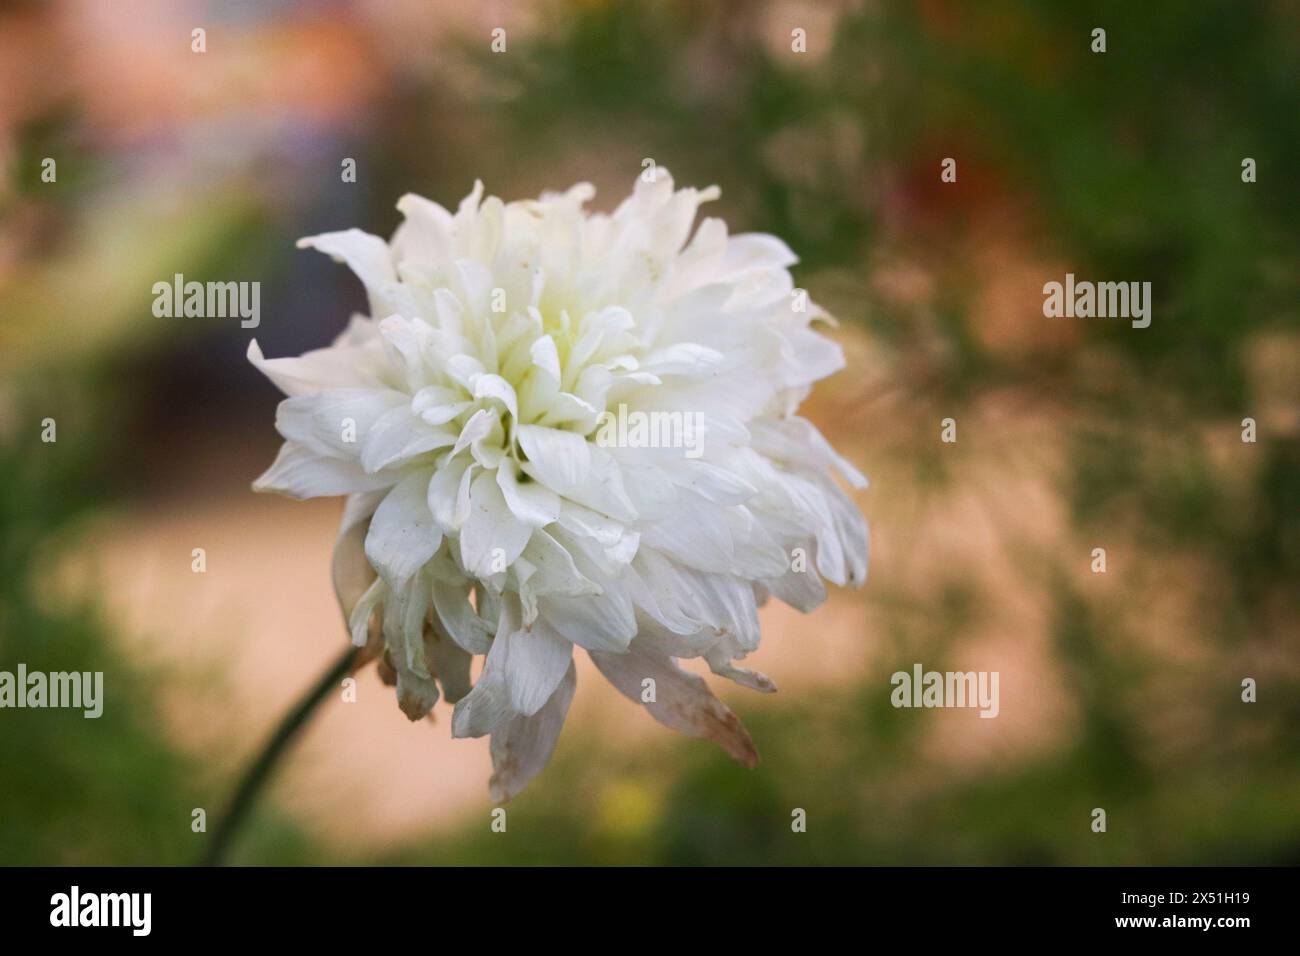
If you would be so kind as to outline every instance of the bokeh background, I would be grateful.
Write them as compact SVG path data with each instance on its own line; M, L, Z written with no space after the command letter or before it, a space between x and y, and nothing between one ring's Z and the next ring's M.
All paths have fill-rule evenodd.
M338 503L256 497L248 484L273 458L275 392L243 359L251 335L274 357L326 344L365 300L347 269L292 246L298 236L354 225L387 236L406 190L453 206L478 178L507 200L589 179L609 210L651 157L684 184L722 186L715 211L737 231L774 231L801 255L795 279L838 316L849 368L818 388L806 412L874 482L858 497L874 532L870 580L806 617L770 606L755 663L782 687L774 698L717 688L750 726L764 763L745 772L708 744L676 737L580 667L578 696L551 767L510 807L507 833L491 833L486 741L451 741L445 705L434 723L409 724L371 671L361 676L357 703L329 702L286 762L233 853L240 863L1104 864L1300 863L1300 316L1297 312L1300 8L1288 2L603 2L11 0L0 4L0 669L104 670L107 701L99 721L66 711L0 711L0 864L191 863L203 850L190 811L205 807L211 827L247 757L346 640L327 577ZM888 675L920 661L928 668L1000 671L1001 715L892 709ZM1042 317L1042 287L1065 275L1153 283L1154 323ZM262 282L262 321L153 318L151 285L180 271L187 279ZM942 158L958 159L957 183L940 183ZM958 443L939 442L944 417L958 421ZM1093 27L1107 29L1107 53L1089 51ZM1092 808L1107 809L1108 833L1091 832ZM1258 703L1241 702L1243 678L1258 681ZM57 183L40 181L43 158L57 159ZM791 833L792 809L807 810L807 833ZM193 28L206 29L207 53L190 52ZM1257 420L1258 442L1241 441L1242 418ZM507 52L489 51L493 28L506 29ZM1107 549L1107 573L1091 572L1094 547ZM42 419L57 420L57 443L41 442ZM1242 183L1242 158L1256 160L1258 182ZM207 573L190 570L195 547L207 550ZM806 30L807 53L791 52L793 29ZM356 159L357 182L342 182L343 159Z

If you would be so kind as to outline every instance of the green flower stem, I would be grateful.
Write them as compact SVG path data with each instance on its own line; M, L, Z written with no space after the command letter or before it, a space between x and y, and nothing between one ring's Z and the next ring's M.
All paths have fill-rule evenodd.
M272 773L277 763L299 731L328 695L355 667L361 649L349 646L299 701L297 705L287 714L244 775L224 815L214 830L212 839L200 864L207 866L221 865L234 837Z

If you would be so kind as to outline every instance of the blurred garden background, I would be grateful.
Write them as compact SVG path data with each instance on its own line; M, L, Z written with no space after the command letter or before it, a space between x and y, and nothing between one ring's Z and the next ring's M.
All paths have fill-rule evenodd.
M838 317L849 367L816 391L805 412L873 481L858 499L873 530L869 582L808 616L769 606L755 664L779 683L774 698L715 688L748 724L764 762L747 772L707 743L675 737L580 666L577 698L551 766L510 808L507 833L490 831L487 741L452 741L445 704L434 723L409 724L372 671L361 676L355 705L331 700L285 763L233 853L235 863L1104 864L1300 864L1300 6L1280 0L1221 2L885 2L445 2L441 0L10 0L0 3L0 669L104 670L105 712L0 710L0 864L188 864L205 848L191 811L206 808L209 832L249 754L346 641L327 573L339 504L257 497L248 484L274 458L276 393L243 358L251 336L273 357L327 344L365 297L347 269L293 246L298 236L353 226L388 236L404 191L454 206L478 178L505 200L593 181L597 208L612 209L650 157L684 185L718 184L731 230L775 232L801 256L795 280ZM999 670L1002 712L893 710L889 676L917 662L933 670ZM1152 282L1153 322L1043 318L1043 283L1079 278ZM153 317L151 285L179 273L188 279L262 282L261 322ZM952 417L959 441L940 442L940 420ZM1094 807L1107 810L1107 833L1091 832ZM1242 703L1244 678L1258 681L1258 702ZM791 832L793 809L807 810L807 833ZM939 180L946 157L957 159L956 183ZM1107 573L1093 573L1093 548L1106 548Z

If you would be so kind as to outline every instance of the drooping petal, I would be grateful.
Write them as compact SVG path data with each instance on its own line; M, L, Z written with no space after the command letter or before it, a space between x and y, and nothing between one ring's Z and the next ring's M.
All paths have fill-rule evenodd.
M542 619L538 619L530 628L522 627L507 636L499 665L504 671L510 709L525 716L535 713L547 700L572 660L573 645L561 636Z
M509 705L509 693L502 658L508 656L507 637L518 628L520 617L507 605L501 610L497 632L488 651L483 670L470 692L454 706L452 722L452 734L456 737L479 737L491 733L498 727L515 716Z
M571 661L562 679L543 707L531 716L513 718L492 734L490 747L494 768L490 784L490 796L493 801L504 802L516 796L549 762L565 720L576 687L576 669Z
M538 599L539 615L550 621L556 631L573 643L589 650L604 650L617 651L626 648L636 633L635 613L630 596L621 589L603 588L601 593L593 595L573 596L550 594Z
M370 516L386 492L378 491L349 496L331 560L331 576L337 598L345 620L350 622L354 609L376 582L376 573L366 557L364 547ZM359 646L370 646L367 660L379 652L378 631L367 628L355 636L361 638ZM368 622L374 607L373 603L364 616Z
M715 644L715 650L704 655L712 673L729 679L738 684L763 693L774 693L777 689L775 682L765 674L757 670L735 666L732 662L731 649Z
M441 624L447 635L469 654L484 654L489 650L491 633L470 603L467 588L435 579L432 590L435 611Z
M754 767L759 758L750 736L734 713L713 695L701 677L683 670L671 659L655 657L638 649L630 649L624 654L597 651L589 652L598 669L617 689L634 702L643 704L651 715L662 724L689 736L713 740L745 767Z
M425 649L431 672L441 686L443 697L450 703L454 704L465 697L471 690L472 684L470 676L472 656L453 640L430 629L425 636Z

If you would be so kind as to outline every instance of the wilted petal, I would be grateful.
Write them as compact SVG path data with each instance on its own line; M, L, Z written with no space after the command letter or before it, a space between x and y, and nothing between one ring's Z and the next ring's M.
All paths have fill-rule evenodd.
M440 635L431 629L425 634L425 648L431 671L442 688L443 695L448 702L454 704L463 698L470 692L472 684L470 676L472 656L447 636Z
M576 684L576 669L571 661L562 679L544 706L531 716L515 717L492 734L490 746L494 769L490 784L490 796L493 801L504 802L518 794L548 763L567 715Z
M689 736L710 739L727 751L733 758L746 767L754 767L760 759L749 735L735 714L713 695L702 678L679 668L672 659L655 657L636 649L621 654L593 651L590 656L600 671L617 689L634 702L642 703L654 718L664 725Z
M538 619L531 628L522 627L505 637L504 653L499 659L499 665L504 671L510 709L525 716L535 713L549 697L571 661L573 645L557 633L542 619Z
M466 587L435 580L432 588L435 611L444 630L460 647L470 654L485 654L489 648L491 631L487 629L469 601L468 591Z
M345 620L350 623L354 610L372 588L376 580L376 573L365 556L364 545L370 516L386 492L378 491L349 496L331 560L331 574L336 596ZM364 660L370 660L381 650L378 629L367 626L375 605L371 604L362 624L353 638L357 646L369 646Z

